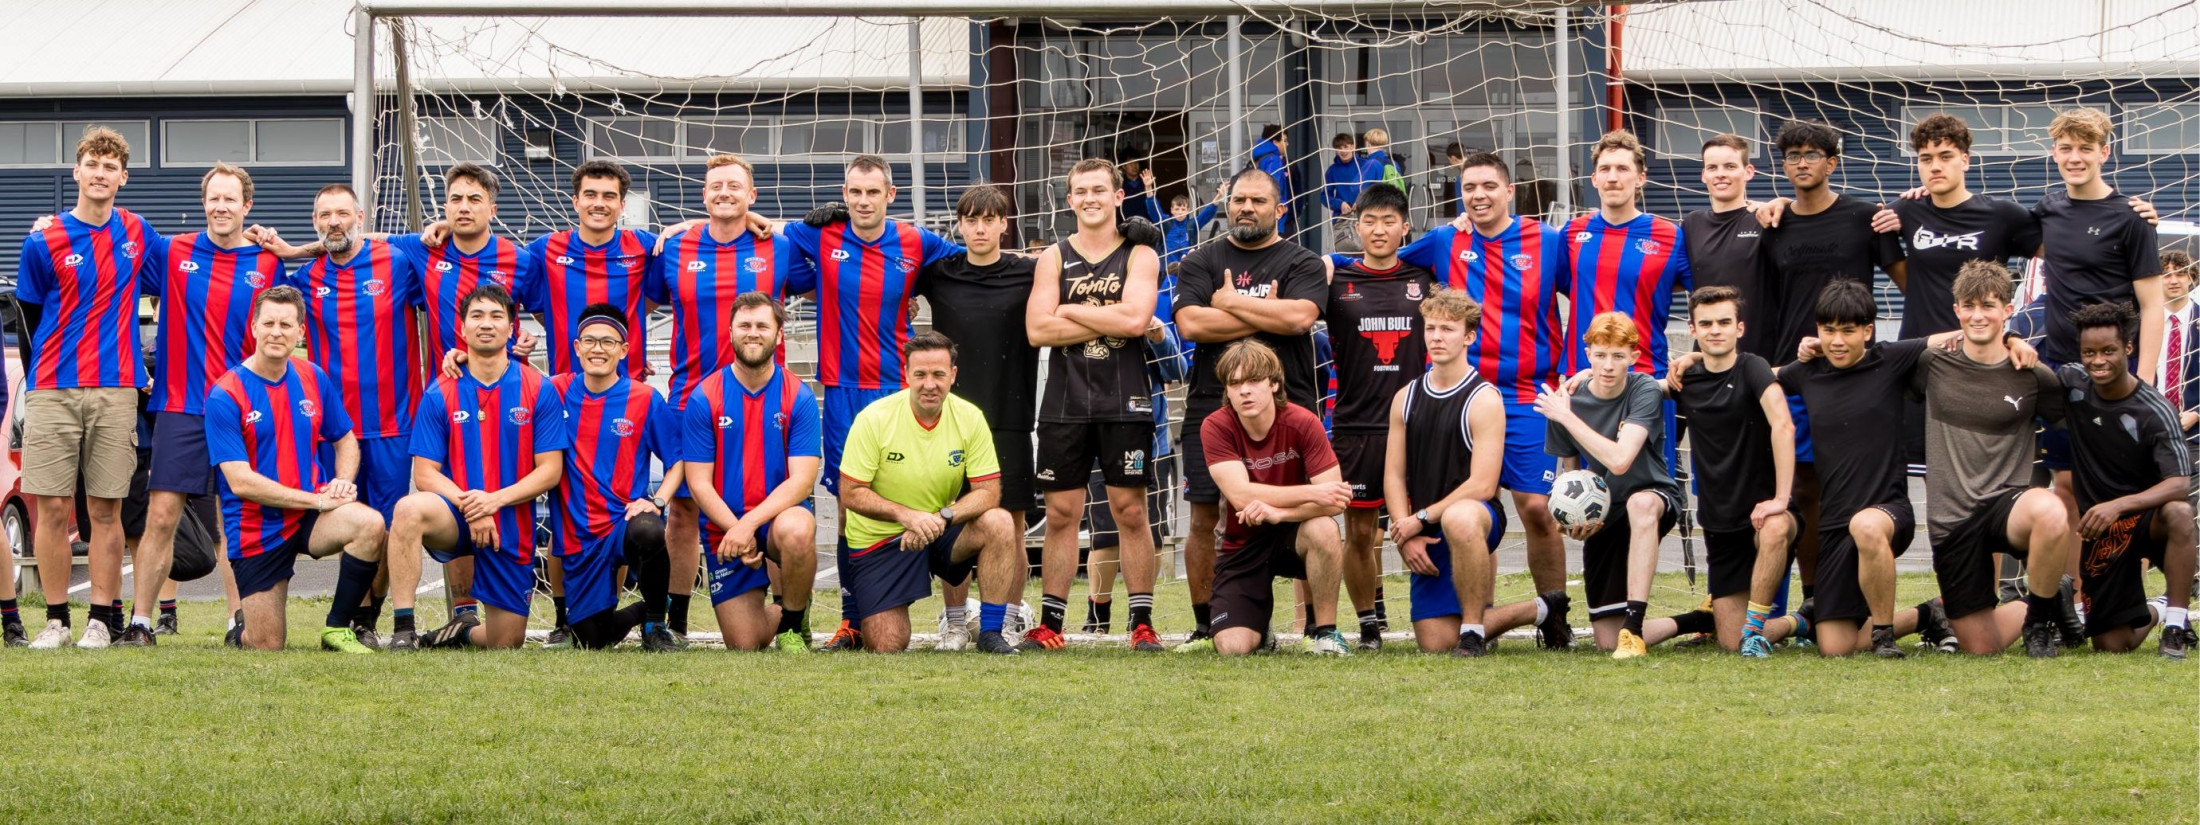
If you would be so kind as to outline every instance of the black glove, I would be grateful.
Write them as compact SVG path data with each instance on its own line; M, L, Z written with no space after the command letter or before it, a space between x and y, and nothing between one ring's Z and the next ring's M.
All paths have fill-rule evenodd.
M813 209L804 217L803 222L808 226L820 228L837 223L844 223L848 221L848 212L845 203L835 201L823 204Z
M1144 246L1158 250L1162 245L1164 236L1160 229L1145 218L1134 216L1117 225L1117 229L1127 242L1134 245Z

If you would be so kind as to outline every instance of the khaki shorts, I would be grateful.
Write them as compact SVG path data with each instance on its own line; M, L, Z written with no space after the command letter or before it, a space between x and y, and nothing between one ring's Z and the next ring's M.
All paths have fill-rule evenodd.
M34 495L74 497L80 476L87 496L118 500L127 497L136 465L139 390L132 388L71 388L28 391L23 404L22 492Z

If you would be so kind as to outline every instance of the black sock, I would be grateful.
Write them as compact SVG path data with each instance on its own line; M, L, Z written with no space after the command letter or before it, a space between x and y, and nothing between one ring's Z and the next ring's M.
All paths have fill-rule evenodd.
M1802 595L1806 600L1814 598L1815 586L1811 584L1805 584L1801 586Z
M1375 602L1375 613L1378 630L1387 630L1388 624L1388 619L1386 599L1382 584L1377 584L1374 594Z
M1673 616L1673 620L1676 624L1678 634L1682 635L1700 633L1713 633L1716 629L1714 615L1711 611L1695 610Z
M121 624L118 618L121 611L110 605L97 605L88 608L88 618L102 622L112 631L120 632Z
M1872 641L1876 644L1883 632L1889 640L1894 640L1893 627L1891 624L1872 624L1871 629Z
M341 555L339 575L333 593L331 606L326 617L325 626L331 628L348 627L357 606L371 589L378 570L377 563L364 560L346 553Z
M1630 600L1626 602L1624 629L1640 637L1643 633L1643 624L1647 606L1646 602Z
M1367 638L1379 637L1381 632L1380 627L1381 623L1380 610L1376 609L1358 611L1357 616L1362 637Z
M0 624L15 626L21 624L18 600L13 599L0 600Z
M393 631L399 633L416 632L416 626L414 613L412 608L396 608L393 613Z
M555 619L553 627L567 627L569 623L566 596L553 596L552 599Z
M1152 623L1152 601L1153 597L1151 593L1131 593L1127 596L1129 603L1127 627L1134 629L1142 625L1150 627Z
M1058 633L1062 631L1066 619L1067 603L1066 598L1049 595L1042 595L1042 622L1043 626Z
M48 621L58 620L65 628L71 625L70 607L65 603L59 604L48 604L45 609Z
M1332 624L1315 626L1307 635L1311 637L1323 636L1332 633L1336 632L1336 625Z
M1312 628L1316 627L1316 622L1311 604L1304 606L1304 612L1302 624L1302 628Z
M377 625L386 599L379 597L370 597L365 604L359 606L353 610L351 620L352 626L372 629Z
M175 600L171 599L164 599L159 601L158 605L160 616L166 619L172 619L176 616L177 610L177 604Z
M1090 628L1095 628L1100 632L1106 632L1112 624L1112 601L1097 601L1088 599L1088 607L1086 625Z
M775 634L793 631L808 634L807 608L800 610L793 610L782 607L782 614Z
M668 596L667 624L674 633L685 636L688 631L688 616L691 598L691 594L672 594Z
M1195 632L1204 634L1211 632L1211 613L1209 603L1193 603L1192 608L1195 619Z
M2027 592L2024 598L2026 609L2026 624L2045 623L2057 623L2060 619L2060 604L2058 595L2040 596Z

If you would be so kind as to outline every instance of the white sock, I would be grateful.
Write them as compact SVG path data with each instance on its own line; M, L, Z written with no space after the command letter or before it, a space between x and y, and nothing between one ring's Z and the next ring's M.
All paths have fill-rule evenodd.
M144 627L148 630L154 629L149 617L138 615L134 615L130 623L134 626Z
M951 624L962 624L966 622L967 618L967 608L964 606L951 606L945 608L945 613L946 621Z
M2166 607L2164 611L2163 622L2167 627L2186 627L2188 622L2188 608Z
M1535 601L1535 616L1534 623L1540 624L1547 620L1549 613L1549 604L1539 596Z
M1462 624L1461 629L1462 636L1470 633L1479 636L1486 637L1484 624Z

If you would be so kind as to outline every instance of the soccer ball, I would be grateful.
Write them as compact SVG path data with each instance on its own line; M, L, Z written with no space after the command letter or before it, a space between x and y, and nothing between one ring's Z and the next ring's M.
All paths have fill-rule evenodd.
M1606 518L1610 504L1610 491L1604 479L1596 473L1588 470L1573 470L1560 475L1554 483L1548 499L1549 510L1562 528L1570 528L1578 525L1599 522Z

